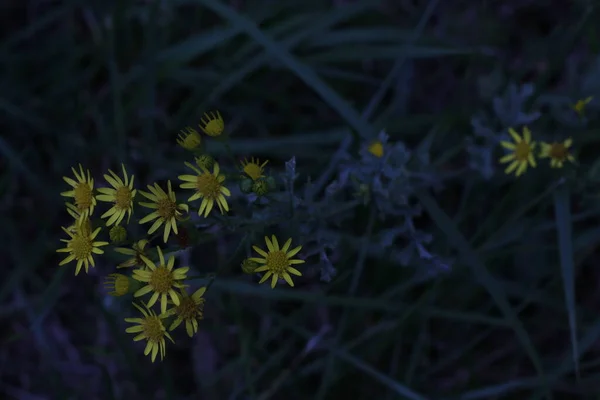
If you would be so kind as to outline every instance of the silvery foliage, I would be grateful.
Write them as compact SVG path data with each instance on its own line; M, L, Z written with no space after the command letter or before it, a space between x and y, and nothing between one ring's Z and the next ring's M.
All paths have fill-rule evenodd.
M332 202L337 202L341 198L353 196L361 202L374 208L381 220L387 220L391 217L399 223L395 227L377 232L373 237L368 248L368 255L375 257L386 256L393 262L403 266L424 264L428 266L427 270L431 271L432 267L437 271L450 269L449 264L429 252L426 247L432 240L431 236L415 228L413 218L421 214L421 207L414 202L413 191L420 187L438 187L440 183L434 172L430 170L429 149L431 138L427 138L413 153L401 142L389 143L387 134L383 131L376 137L383 145L385 150L382 158L376 157L368 151L368 143L364 143L360 150L358 158L346 153L338 167L337 178L326 188L325 198Z
M528 112L524 111L526 102L534 92L534 87L530 84L521 85L509 84L504 93L491 97L492 107L492 112L483 111L476 114L471 120L474 135L466 138L466 149L469 155L469 167L482 175L487 180L491 179L495 172L498 162L494 155L494 151L502 140L511 140L508 134L508 128L512 127L519 130L521 126L530 124L538 119L541 114L537 111ZM489 90L493 85L484 86L487 82L484 78L480 83L480 97L486 97L490 95ZM493 76L488 79L498 80L498 76Z

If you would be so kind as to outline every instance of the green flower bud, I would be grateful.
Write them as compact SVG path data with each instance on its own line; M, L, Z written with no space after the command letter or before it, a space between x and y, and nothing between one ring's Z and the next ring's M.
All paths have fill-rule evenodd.
M262 178L257 180L252 184L252 191L259 196L263 196L269 192L269 186L266 180Z
M243 177L240 182L239 185L241 191L246 194L252 192L253 188L253 181L250 179L246 177Z
M272 176L268 176L266 179L266 181L270 191L275 190L277 185L275 180Z
M259 264L255 262L245 258L241 264L241 267L244 273L248 274L252 274L257 267L258 269Z
M124 242L127 238L127 232L125 228L119 225L115 225L110 229L109 233L109 237L112 243L115 244L119 244Z
M210 170L214 167L215 160L213 157L208 154L203 154L198 157L195 158L195 161L198 166L205 169Z

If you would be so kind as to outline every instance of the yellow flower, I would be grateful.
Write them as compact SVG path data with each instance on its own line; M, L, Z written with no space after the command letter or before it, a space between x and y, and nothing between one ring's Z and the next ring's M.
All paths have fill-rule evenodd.
M69 235L70 239L61 239L61 241L66 243L66 247L56 250L58 252L64 252L70 254L58 264L61 266L74 260L77 260L75 275L78 275L83 264L85 267L85 272L88 273L90 263L95 268L95 263L93 258L93 254L103 254L104 252L98 247L108 245L108 242L94 241L94 240L102 228L97 228L94 232L90 234L84 229L78 229L73 233L64 228L61 228Z
M82 218L76 206L70 203L66 203L67 211L75 220L73 224L66 228L69 232L74 233L78 230L82 230L87 235L91 234L91 222L89 218L85 217Z
M172 331L178 327L181 323L185 321L187 334L191 337L198 331L198 322L196 321L203 319L203 309L205 301L202 297L206 291L206 287L201 287L190 296L184 289L179 295L179 305L171 309L166 313L169 315L176 315L176 318L168 329Z
M94 185L94 181L91 177L89 169L87 172L87 176L82 167L79 163L79 174L73 167L71 169L77 181L74 180L68 177L63 177L66 183L74 189L61 193L61 196L74 198L75 204L80 220L89 216L93 213L96 204L96 200L93 194Z
M147 283L148 284L135 292L134 296L137 297L153 292L151 297L147 304L149 308L154 305L160 296L161 299L161 313L166 313L167 297L168 294L175 305L179 305L179 298L174 288L184 288L182 281L186 278L186 274L190 267L184 267L173 270L174 262L174 256L169 257L168 263L166 263L161 249L157 247L159 258L159 262L158 266L146 258L143 259L149 269L138 269L133 271L133 278L138 281Z
M511 163L505 170L505 174L509 174L516 170L515 174L517 177L523 174L529 165L532 167L536 167L536 163L533 150L534 150L536 143L531 140L531 132L527 127L523 127L523 137L522 139L513 128L509 128L509 132L515 143L503 141L500 143L505 149L513 151L511 153L506 155L500 159L501 163Z
M174 341L162 323L162 319L166 318L167 314L162 314L158 316L151 310L146 307L146 311L133 302L133 304L142 314L144 318L125 318L126 323L127 322L138 324L126 329L126 333L140 333L132 340L137 341L145 339L147 342L144 352L144 356L151 353L152 362L154 362L160 350L161 361L164 359L166 343L165 338L166 336L173 344Z
M115 273L111 273L105 280L105 289L110 290L109 295L117 297L125 295L129 292L130 284L129 279L126 275Z
M565 161L575 162L575 160L571 153L570 154L569 149L572 145L572 138L568 138L562 143L557 142L551 143L541 143L541 151L540 158L550 158L550 166L553 168L562 168Z
M585 108L587 104L588 104L593 100L592 96L586 97L588 98L578 100L578 101L570 107L578 114L580 118L583 118L585 112Z
M133 257L124 262L117 265L117 268L123 268L137 266L144 268L146 266L146 262L143 258L147 258L144 248L148 244L148 240L143 239L132 244L132 248L126 248L118 247L113 250L121 254L132 256Z
M246 159L241 163L242 169L244 173L254 181L255 181L264 176L263 174L265 165L268 163L268 160L261 164L260 163L259 159L255 159L252 157L250 162Z
M194 129L188 126L185 131L182 130L178 136L177 143L182 147L187 150L193 150L200 146L201 142L201 137L199 133Z
M140 202L139 204L144 207L156 210L139 221L139 223L143 224L151 221L156 220L148 231L148 235L154 233L161 225L165 225L163 237L164 242L167 242L171 229L176 234L178 233L177 226L177 219L183 216L181 210L189 213L189 208L187 204L177 204L175 194L172 190L171 182L168 180L168 194L156 183L152 186L148 185L149 193L139 190L143 196L152 201L152 203Z
M375 141L368 146L368 151L374 156L379 158L383 157L384 151L384 147L382 142L380 141Z
M206 135L214 137L222 134L224 130L224 121L218 110L215 115L212 111L210 114L206 113L204 115L199 126Z
M122 163L123 180L115 173L109 169L108 171L110 175L105 174L103 175L106 180L113 188L99 188L97 192L102 193L96 196L97 201L110 202L114 203L112 207L100 217L102 218L109 218L105 225L109 226L115 224L120 224L126 214L128 215L127 223L129 223L133 208L133 201L137 191L133 189L134 179L133 174L130 181L124 166Z
M212 175L207 169L201 167L201 170L186 161L185 165L193 170L198 175L182 175L177 178L185 182L179 186L184 189L195 189L196 193L187 200L192 201L201 198L202 200L198 213L201 217L203 213L206 218L216 202L221 214L229 210L227 201L225 197L231 195L230 191L223 184L225 179L224 175L220 175L220 171L218 163L214 163Z
M288 251L292 241L290 237L280 250L276 236L272 235L271 240L265 236L265 241L268 249L268 253L256 246L252 246L255 251L264 258L249 258L248 260L261 264L261 266L255 269L254 272L266 272L259 283L263 283L272 275L271 286L273 289L281 276L290 286L294 286L290 273L297 276L302 276L301 272L290 265L301 264L305 262L304 260L296 259L291 258L301 250L302 245Z

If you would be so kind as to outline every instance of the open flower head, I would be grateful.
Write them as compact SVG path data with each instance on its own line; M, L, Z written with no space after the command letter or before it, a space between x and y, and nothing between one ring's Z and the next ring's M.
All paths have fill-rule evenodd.
M585 109L587 104L588 104L593 100L592 96L583 99L578 100L575 104L574 103L571 107L578 115L581 118L583 118L585 114Z
M241 163L242 171L249 177L254 181L255 181L263 177L264 169L265 165L268 163L268 159L261 164L259 160L252 157L250 163L246 158Z
M153 186L147 185L150 193L139 190L141 194L152 202L140 202L139 204L144 207L155 210L139 221L142 224L152 221L154 221L148 231L150 235L156 231L160 226L165 225L164 229L163 238L164 242L167 243L171 230L176 234L178 233L177 226L177 220L183 216L182 211L189 212L188 204L177 204L175 194L172 189L171 181L168 181L168 192L166 192L155 182Z
M201 287L190 296L185 290L181 290L179 294L179 304L166 312L169 315L176 315L175 319L169 328L169 332L175 329L183 322L185 322L187 334L191 337L198 331L198 320L203 319L203 311L205 300L203 297L207 287Z
M97 200L105 202L110 202L114 205L100 217L102 218L108 218L106 225L119 224L127 214L128 219L127 222L128 224L133 210L133 201L137 191L133 188L134 180L134 176L128 177L126 170L122 163L123 180L111 170L108 170L109 174L105 174L104 177L108 183L113 187L111 188L99 188L98 191L100 194L96 196Z
M259 283L262 283L271 277L271 288L274 288L279 278L283 278L291 287L295 286L290 275L302 276L301 272L296 269L292 265L305 263L305 260L295 259L291 259L301 250L302 246L289 250L292 240L291 238L287 240L281 250L277 239L273 234L271 239L265 236L265 240L267 247L267 252L256 246L252 247L262 258L249 258L248 260L253 261L261 265L253 271L255 272L266 272Z
M152 293L152 295L147 303L148 307L152 307L160 297L161 303L161 313L165 313L168 299L168 295L175 305L179 305L179 298L174 288L184 288L182 282L186 277L189 267L183 267L173 270L174 262L174 256L169 257L167 264L160 247L157 247L159 258L159 264L156 265L145 257L144 261L149 269L138 269L133 271L133 278L138 281L148 283L136 292L133 296L137 297Z
M213 137L218 136L222 134L224 130L224 121L219 111L216 111L216 115L214 112L206 113L204 115L199 126L203 132L209 136Z
M572 145L572 138L569 138L562 142L541 143L541 151L540 158L550 158L550 166L553 168L562 168L566 161L574 162L575 160L573 156L570 152L570 148Z
M74 169L76 168L71 168L76 180L68 177L63 177L66 183L70 185L73 189L61 193L61 196L73 198L80 219L84 219L92 214L96 205L96 199L93 194L94 188L94 181L91 177L89 170L84 171L80 163L79 165L79 172Z
M178 136L177 143L183 148L187 150L193 150L199 147L201 143L201 137L199 133L194 129L190 127L185 128L187 129L181 131L181 132Z
M206 168L201 168L200 170L190 163L186 162L185 165L194 171L197 175L182 175L178 177L183 183L179 186L184 189L194 189L195 193L187 201L193 201L197 199L203 199L197 215L207 217L213 207L216 203L221 213L222 214L229 209L225 196L231 196L230 191L223 184L225 176L220 174L219 164L215 163L213 167L213 172L211 173Z
M119 297L125 295L129 292L130 286L130 282L128 277L122 274L117 273L113 273L108 275L104 282L106 290L111 290L107 293L112 296Z
M98 241L94 241L94 240L102 228L99 227L90 234L84 229L76 229L74 233L64 228L61 228L69 235L69 239L61 239L61 241L66 243L66 247L56 250L58 252L65 252L69 255L58 264L62 266L72 261L77 261L75 275L78 275L82 266L85 266L85 271L87 274L90 266L95 267L95 264L93 256L95 254L103 254L104 252L99 248L108 244L108 242Z
M536 143L532 141L531 132L528 127L523 127L523 138L512 128L509 128L509 132L515 143L503 141L501 143L502 147L503 147L511 152L500 159L500 163L510 163L508 167L504 170L506 174L511 174L513 171L517 177L523 174L526 170L528 166L536 167L536 162L534 152Z
M147 307L143 308L134 303L133 304L142 314L142 318L125 318L125 322L137 324L126 329L126 333L138 333L133 340L135 341L146 340L147 342L143 355L151 354L151 360L154 362L158 353L160 352L161 361L163 360L166 352L166 344L165 337L174 343L173 339L167 331L162 320L168 316L164 313L158 316L151 310Z
M143 239L133 243L131 248L118 247L113 250L121 254L131 256L128 260L117 265L117 268L124 268L136 266L143 268L146 268L147 262L151 262L147 257L146 253L145 248L149 240Z

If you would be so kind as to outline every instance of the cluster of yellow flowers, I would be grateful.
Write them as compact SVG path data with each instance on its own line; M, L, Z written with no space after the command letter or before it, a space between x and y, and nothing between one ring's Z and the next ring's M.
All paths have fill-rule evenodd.
M166 339L173 340L169 333L185 322L187 334L191 337L198 332L198 320L203 319L204 297L207 287L202 287L189 295L185 282L188 278L189 267L175 268L175 256L165 257L160 246L156 246L157 257L151 257L147 248L151 238L135 241L130 247L115 247L115 252L131 257L118 265L117 269L136 267L130 276L119 273L109 273L104 282L110 296L122 296L132 293L134 298L149 296L146 302L141 304L131 303L142 315L137 318L126 318L125 321L135 324L125 330L129 333L137 333L133 341L146 340L145 355L150 354L153 363L160 352L161 361L165 354ZM56 251L68 254L58 265L76 262L75 276L79 274L83 265L87 274L90 266L95 267L94 255L104 254L102 247L110 244L97 239L102 227L93 228L92 217L98 201L110 203L111 207L99 217L110 228L109 237L113 244L125 242L127 232L123 224L129 224L133 211L138 190L134 188L134 175L129 176L122 164L122 177L111 170L103 175L108 187L94 189L94 181L90 172L79 165L79 169L72 168L74 178L63 177L71 189L60 194L73 200L66 203L66 208L74 223L67 228L62 228L69 238L61 240L66 246ZM169 179L166 192L157 182L147 186L148 192L138 191L147 200L136 203L152 211L139 220L140 225L153 222L147 232L150 236L163 226L163 242L167 243L171 232L178 235L178 222L184 221L189 213L189 202L201 200L198 212L199 216L207 217L216 205L222 215L229 211L227 199L231 194L225 184L225 178L218 163L208 155L201 155L195 159L197 167L187 162L185 163L195 174L179 176L180 188L195 191L186 202L178 202ZM288 239L281 248L276 236L265 237L267 250L252 246L259 256L246 259L241 266L245 273L264 273L259 284L270 278L273 289L280 278L293 287L292 275L301 276L301 272L292 266L305 261L292 258L301 250L302 246L290 249L292 240ZM200 125L203 132L212 137L220 136L224 130L224 121L219 111L204 115ZM241 164L241 171L254 182L261 181L266 163L252 158L250 162L244 160ZM177 141L184 149L193 150L200 146L202 139L197 131L189 128L178 137ZM161 309L156 313L150 308L158 304ZM170 324L165 324L167 318L174 318Z
M501 141L501 146L510 152L501 158L499 163L510 163L505 170L506 175L514 172L517 177L524 174L529 166L533 168L537 166L536 158L549 159L551 168L562 168L567 161L573 163L576 161L570 151L573 141L570 136L563 141L549 143L541 142L539 151L536 155L536 149L537 143L532 140L532 135L529 128L525 125L521 136L513 128L509 128L508 131L514 142ZM590 97L578 101L571 107L580 117L583 117L585 106L593 99Z

